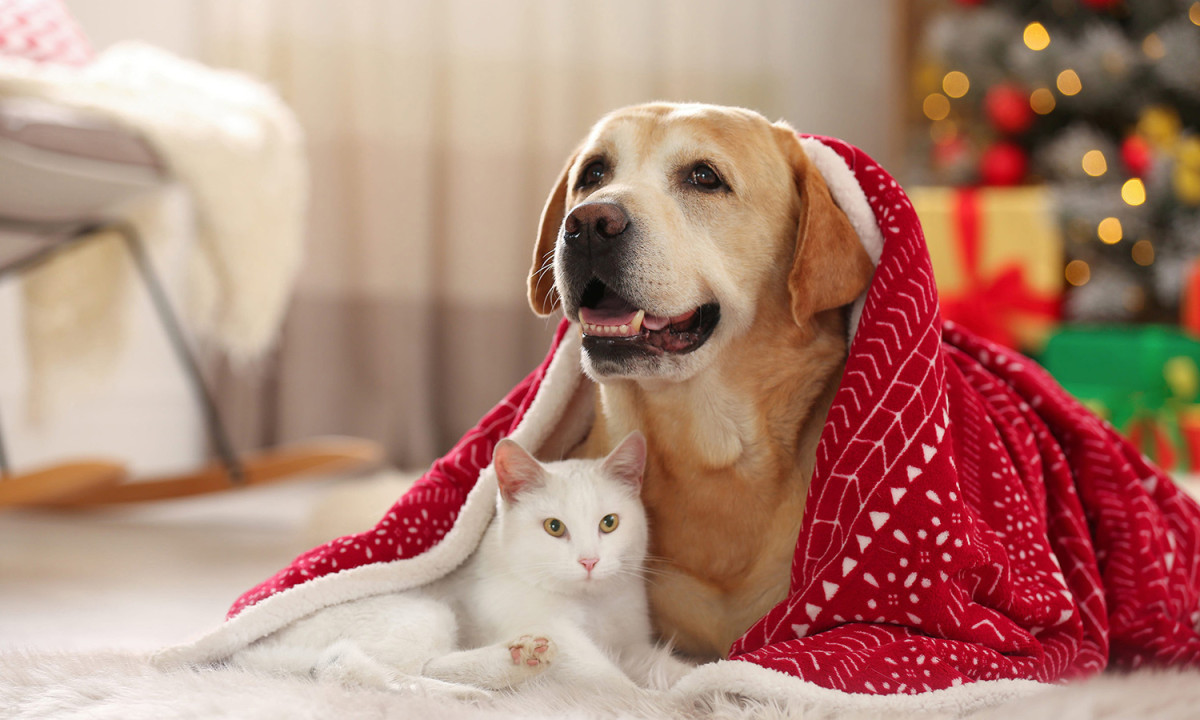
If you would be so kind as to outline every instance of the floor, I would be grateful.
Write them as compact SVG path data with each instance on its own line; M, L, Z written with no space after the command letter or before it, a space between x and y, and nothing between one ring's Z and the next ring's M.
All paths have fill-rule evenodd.
M404 489L394 472L386 477L308 481L118 509L78 512L0 512L0 649L77 650L152 650L192 639L220 623L233 600L290 562L296 555L332 537L369 527Z

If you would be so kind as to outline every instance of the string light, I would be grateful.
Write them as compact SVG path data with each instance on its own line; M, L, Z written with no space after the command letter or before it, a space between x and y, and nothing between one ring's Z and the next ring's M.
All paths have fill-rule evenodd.
M1190 7L1188 13L1189 20L1195 25L1200 26L1200 2L1194 2Z
M1156 33L1151 33L1143 39L1142 48L1143 52L1146 57L1152 60L1160 60L1164 57L1166 52L1164 44Z
M1085 285L1090 279L1090 267L1085 261L1079 260L1073 260L1066 265L1064 273L1066 281L1073 286L1079 287Z
M1141 266L1149 266L1154 262L1155 256L1154 248L1151 242L1143 239L1136 242L1131 249L1131 256L1135 263Z
M1082 84L1078 75L1073 69L1066 69L1059 73L1057 77L1056 85L1058 89L1063 95L1072 96L1080 92L1082 88Z
M1123 237L1123 230L1120 221L1115 217L1105 217L1099 224L1097 228L1097 234L1100 240L1106 244L1112 245L1118 243Z
M1121 190L1121 197L1129 206L1141 206L1146 200L1146 192L1144 182L1139 178L1131 178L1124 183Z
M1024 30L1023 37L1025 45L1032 50L1037 51L1044 50L1050 43L1050 37L1048 32L1044 26L1039 22L1030 22Z
M1047 88L1037 88L1030 94L1030 105L1032 110L1039 115L1046 115L1053 111L1056 105L1056 101L1052 92Z
M938 121L946 119L950 112L950 104L948 99L940 93L932 93L925 98L923 105L923 113L931 120Z
M944 76L942 86L945 94L951 98L961 98L969 91L970 83L968 76L964 73L960 71L951 71Z
M1082 160L1082 169L1090 176L1095 177L1099 177L1105 174L1107 170L1107 163L1103 152L1097 149L1093 149L1084 154Z

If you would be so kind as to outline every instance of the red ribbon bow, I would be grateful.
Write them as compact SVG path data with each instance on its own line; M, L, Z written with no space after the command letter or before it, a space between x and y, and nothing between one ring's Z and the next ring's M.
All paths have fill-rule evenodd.
M1060 317L1060 301L1056 298L1047 298L1035 292L1027 282L1024 267L1016 263L1006 265L986 279L981 272L979 254L980 240L980 213L978 191L972 188L963 188L955 192L954 218L964 262L965 289L957 296L941 296L942 317L967 328L977 334L1007 347L1017 348L1019 343L1013 329L1014 317L1023 316L1053 321Z

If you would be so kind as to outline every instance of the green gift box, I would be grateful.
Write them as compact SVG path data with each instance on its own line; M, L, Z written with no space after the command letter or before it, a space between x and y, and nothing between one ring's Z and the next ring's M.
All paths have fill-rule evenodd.
M1170 326L1147 326L1063 326L1050 338L1039 360L1064 388L1127 435L1141 451L1164 468L1200 472L1200 404L1196 403L1200 390L1200 341Z

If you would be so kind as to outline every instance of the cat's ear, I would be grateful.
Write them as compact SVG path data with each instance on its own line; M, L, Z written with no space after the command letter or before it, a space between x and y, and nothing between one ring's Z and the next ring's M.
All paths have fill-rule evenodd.
M635 430L623 439L609 454L602 463L602 468L606 474L629 485L638 493L641 489L647 454L647 444L644 435L640 432Z
M506 503L513 503L519 494L528 488L542 485L544 470L540 463L520 445L511 439L505 438L500 440L494 451L493 464L497 475L500 492Z

